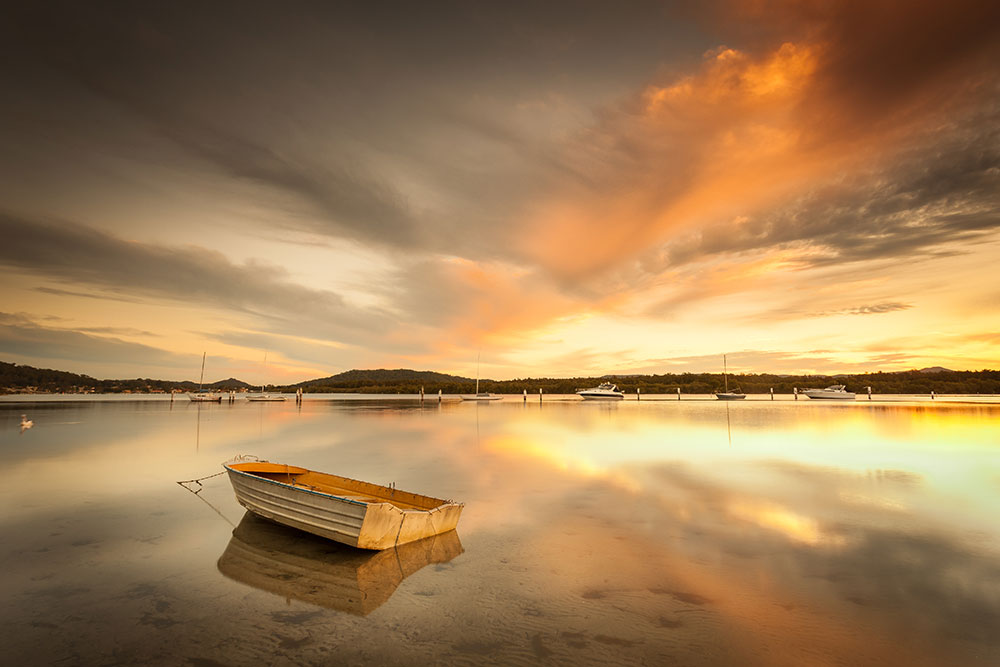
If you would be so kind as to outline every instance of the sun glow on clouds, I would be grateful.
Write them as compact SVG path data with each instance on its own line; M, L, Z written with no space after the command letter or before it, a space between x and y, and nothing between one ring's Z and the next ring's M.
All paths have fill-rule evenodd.
M700 72L665 86L650 86L640 94L638 113L621 112L581 139L594 142L598 149L586 148L582 156L591 158L598 186L596 194L572 192L565 202L552 202L531 224L541 229L541 243L531 235L529 252L550 269L576 278L637 255L652 244L661 243L673 234L726 217L738 217L799 185L817 170L832 167L826 156L813 155L801 142L804 130L795 114L817 65L815 48L785 44L760 62L730 47L708 54ZM625 157L613 154L626 143Z
M635 9L614 12L618 33L585 12L542 29L547 17L519 17L540 30L523 58L514 58L487 22L448 15L492 46L455 68L454 49L425 48L424 35L359 10L339 18L384 47L364 51L328 38L321 18L260 10L267 34L296 43L277 57L228 29L222 44L137 6L121 17L86 18L110 50L80 50L73 12L62 18L26 10L11 45L44 63L21 76L45 95L23 95L15 112L0 111L0 131L30 163L0 158L0 192L17 212L1 211L4 312L29 312L53 340L74 326L91 337L75 340L109 359L120 342L187 359L209 349L240 376L270 349L274 379L307 379L354 367L415 367L469 374L469 362L482 349L485 377L670 370L672 359L705 360L738 346L749 360L782 363L781 371L899 370L924 365L977 368L996 364L996 289L981 279L996 266L1000 153L995 59L1000 10L969 0L946 3L816 3L719 1L694 12L702 23L635 31L662 19ZM191 38L180 53L134 41L133 23ZM236 73L205 53L239 52L246 61ZM21 329L0 356L25 349L27 337ZM71 369L99 375L112 373L85 366L87 354ZM59 126L59 142L31 134ZM57 359L49 355L16 357L23 364ZM837 351L813 355L832 336Z

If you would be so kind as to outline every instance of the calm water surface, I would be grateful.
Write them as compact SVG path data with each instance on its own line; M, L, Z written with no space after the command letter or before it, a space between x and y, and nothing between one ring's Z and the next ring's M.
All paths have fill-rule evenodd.
M608 403L510 398L495 404L399 400L310 400L304 403L196 405L147 400L0 402L2 549L0 640L5 664L401 664L998 665L1000 658L1000 405L915 401L833 404L803 401L653 401ZM205 480L198 496L174 483L219 472L221 462L241 452L467 503L457 533L385 553L359 552L244 516L224 475ZM19 433L21 412L34 419L35 428Z

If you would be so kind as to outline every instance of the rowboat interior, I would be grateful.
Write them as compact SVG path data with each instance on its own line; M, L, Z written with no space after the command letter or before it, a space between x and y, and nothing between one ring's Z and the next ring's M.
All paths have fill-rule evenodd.
M385 486L284 464L261 462L249 462L229 465L232 469L271 481L360 503L370 504L377 503L388 503L402 510L430 510L450 503L450 501L412 493Z

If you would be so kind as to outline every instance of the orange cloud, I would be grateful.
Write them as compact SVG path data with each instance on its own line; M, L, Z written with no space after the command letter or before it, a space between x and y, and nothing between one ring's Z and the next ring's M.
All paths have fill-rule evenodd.
M793 39L772 40L771 44L743 50L724 46L707 53L697 71L662 84L649 84L626 104L605 113L601 121L566 147L567 160L583 176L538 205L523 226L521 250L564 281L581 282L632 261L677 237L734 218L774 211L848 175L901 159L899 152L917 139L933 143L939 127L953 110L982 102L984 86L976 68L990 32L975 28L959 11L921 3L915 17L894 17L895 3L874 3L874 8L802 8L790 3L736 3L739 14L761 20L774 12L777 24ZM938 20L942 25L968 26L976 38L974 45L963 45L949 36L934 44L928 25ZM914 43L941 57L923 70L907 65L902 56L926 60ZM883 40L871 35L875 25L884 27Z

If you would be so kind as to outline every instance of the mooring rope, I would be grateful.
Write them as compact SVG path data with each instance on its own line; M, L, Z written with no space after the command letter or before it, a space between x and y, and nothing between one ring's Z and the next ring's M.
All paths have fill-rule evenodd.
M175 482L196 495L205 487L200 483L204 480L216 477L225 474L226 470L210 475L195 479L179 481ZM193 483L198 484L199 488L195 490L186 485Z
M235 524L210 502L199 495L200 491L205 487L200 483L204 480L219 476L226 473L226 469L221 472L195 479L189 480L177 481L177 484L189 491L213 510L217 514L231 526L235 529ZM199 488L196 490L187 485L193 483L197 484Z

